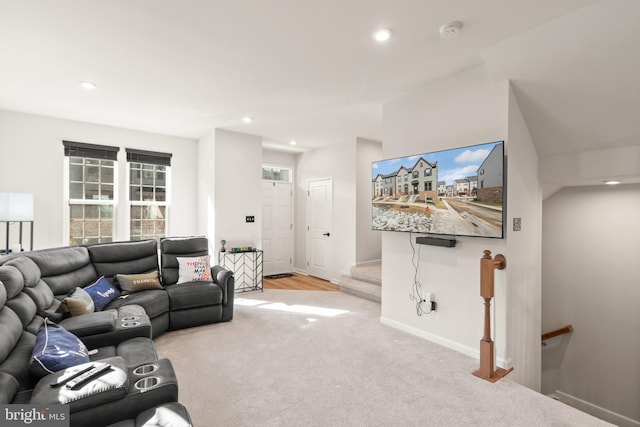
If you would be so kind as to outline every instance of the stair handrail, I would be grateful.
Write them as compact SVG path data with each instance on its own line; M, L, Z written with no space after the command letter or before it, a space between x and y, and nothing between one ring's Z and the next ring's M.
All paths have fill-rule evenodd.
M573 331L573 326L570 324L568 324L562 327L548 332L541 335L541 340L544 341L557 336L563 335L569 333Z

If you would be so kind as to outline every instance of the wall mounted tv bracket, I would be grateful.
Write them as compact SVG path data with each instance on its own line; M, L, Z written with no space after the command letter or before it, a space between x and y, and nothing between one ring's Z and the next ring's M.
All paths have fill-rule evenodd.
M416 243L419 244L438 246L447 247L455 247L457 241L453 238L439 237L438 238L434 237L416 237Z

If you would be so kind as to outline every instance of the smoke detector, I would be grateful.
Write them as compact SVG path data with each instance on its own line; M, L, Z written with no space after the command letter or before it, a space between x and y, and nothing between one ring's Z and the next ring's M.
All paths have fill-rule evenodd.
M459 32L462 27L462 23L459 21L453 21L441 27L439 31L441 39L448 39L455 38Z

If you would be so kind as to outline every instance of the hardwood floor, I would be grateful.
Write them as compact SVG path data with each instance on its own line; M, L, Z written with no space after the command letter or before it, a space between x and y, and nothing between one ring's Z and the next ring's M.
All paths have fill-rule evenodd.
M279 279L263 279L263 285L264 289L303 290L328 291L339 291L339 286L331 283L328 281L309 276L293 273L293 276Z

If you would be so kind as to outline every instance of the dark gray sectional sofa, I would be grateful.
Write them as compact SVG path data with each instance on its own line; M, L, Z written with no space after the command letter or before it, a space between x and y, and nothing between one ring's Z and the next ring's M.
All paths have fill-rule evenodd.
M205 237L163 238L159 244L154 240L121 242L49 249L10 255L0 258L0 403L45 404L63 403L69 405L71 426L95 426L115 424L120 426L165 425L192 425L188 413L178 402L178 385L170 360L158 359L152 339L167 331L211 323L229 321L233 318L234 284L233 273L218 266L211 266L212 280L178 284L178 258L208 255L208 243ZM83 365L52 373L38 379L28 367L38 332L46 318L79 338L90 352L90 363L94 367L106 362L110 367L106 374L78 390L50 386L58 379L78 371ZM140 274L159 270L162 288L142 290L113 300L101 311L70 317L58 312L63 299L77 287L84 288L102 277L111 278L118 274Z

